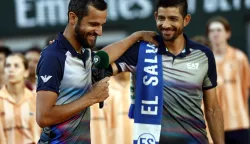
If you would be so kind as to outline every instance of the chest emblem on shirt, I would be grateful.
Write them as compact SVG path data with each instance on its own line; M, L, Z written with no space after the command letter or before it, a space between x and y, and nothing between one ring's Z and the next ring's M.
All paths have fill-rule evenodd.
M187 63L187 68L193 70L197 70L199 67L199 63Z
M49 79L51 79L52 76L50 76L44 75L46 76L41 76L41 78L45 84Z

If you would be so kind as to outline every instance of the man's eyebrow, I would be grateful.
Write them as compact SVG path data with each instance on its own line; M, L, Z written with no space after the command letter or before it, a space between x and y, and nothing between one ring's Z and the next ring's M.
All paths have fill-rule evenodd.
M98 22L87 22L90 24L98 25L102 25L106 24L106 22L102 24Z

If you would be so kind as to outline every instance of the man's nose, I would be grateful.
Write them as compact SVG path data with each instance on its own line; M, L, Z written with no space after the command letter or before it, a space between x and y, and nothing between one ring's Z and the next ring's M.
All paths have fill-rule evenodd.
M165 20L162 26L164 29L171 27L170 22L169 24L168 20Z
M99 26L98 29L95 30L95 33L99 36L103 35L102 34L102 26Z

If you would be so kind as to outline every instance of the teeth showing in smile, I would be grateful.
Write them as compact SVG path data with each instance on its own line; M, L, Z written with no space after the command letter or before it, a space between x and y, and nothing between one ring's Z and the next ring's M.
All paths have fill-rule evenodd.
M96 39L95 38L95 36L93 35L89 35L89 38L92 40Z
M174 31L172 30L164 30L161 32L165 35L166 33L166 35L174 33Z

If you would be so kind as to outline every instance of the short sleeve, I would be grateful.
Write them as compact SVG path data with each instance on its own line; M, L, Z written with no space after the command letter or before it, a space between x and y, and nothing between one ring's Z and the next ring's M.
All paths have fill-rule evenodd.
M250 71L249 62L247 57L243 52L239 52L242 54L240 54L241 58L240 58L241 60L239 66L241 63L242 67L240 68L242 68L241 72L242 82L243 82L242 85L244 88L249 89L250 89Z
M238 65L240 66L239 73L240 71L241 83L241 88L242 94L244 98L244 101L248 101L250 86L250 71L249 62L247 56L242 51L238 50L237 50L236 54L238 61L239 59Z
M138 60L138 56L139 52L140 42L138 42L136 43L127 50L119 59L115 61L115 63L118 68L118 72L135 72L135 68L137 64Z
M37 76L37 91L43 90L47 91L51 91L55 92L59 94L59 89L60 85L63 75L63 69L64 65L56 55L54 55L42 54L38 63L36 72Z
M210 50L209 50L205 52L208 59L208 70L203 82L203 90L207 90L213 88L217 86L217 73L215 60L213 52Z

